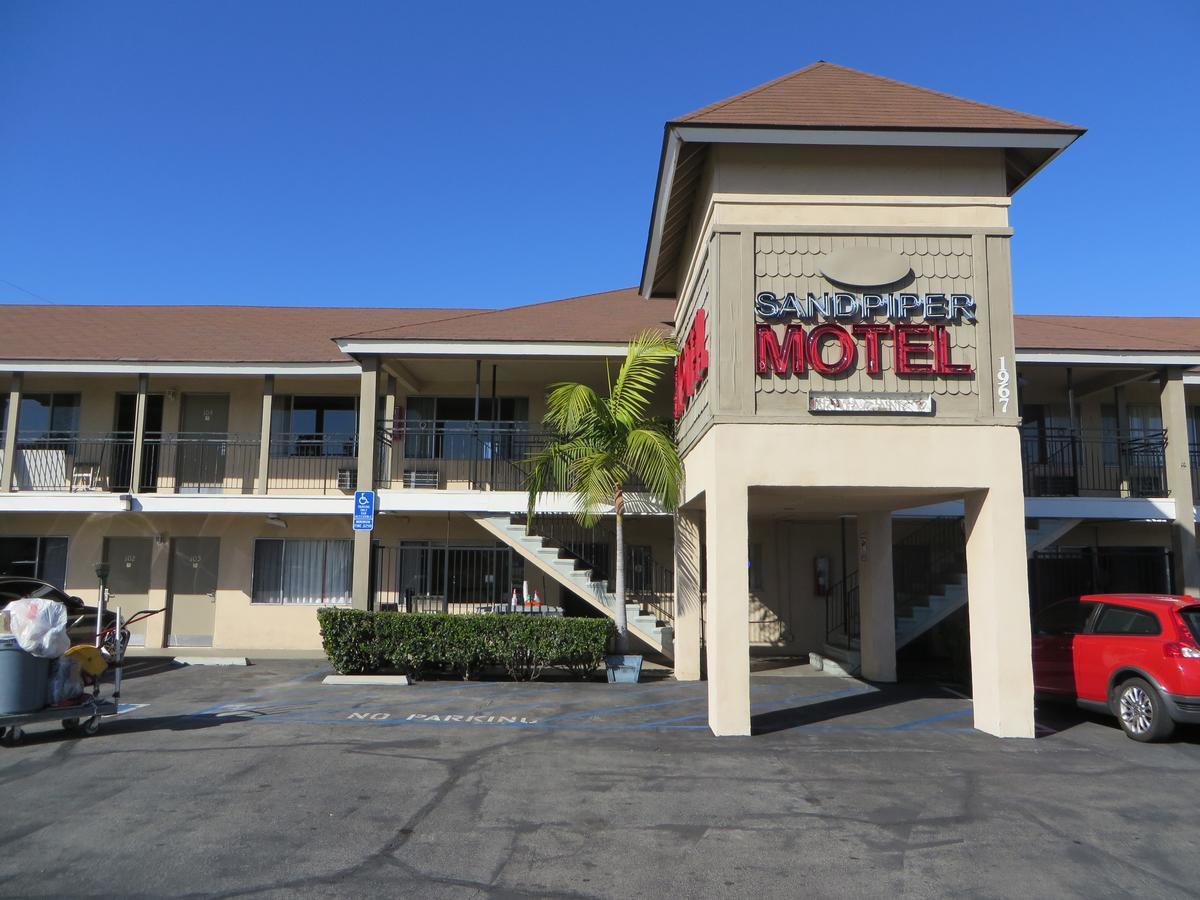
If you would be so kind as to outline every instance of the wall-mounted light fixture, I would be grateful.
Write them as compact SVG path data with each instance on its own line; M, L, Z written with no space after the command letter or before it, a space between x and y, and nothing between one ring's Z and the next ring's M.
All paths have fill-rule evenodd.
M286 521L278 515L269 515L266 519L266 524L273 526L286 529L287 525Z

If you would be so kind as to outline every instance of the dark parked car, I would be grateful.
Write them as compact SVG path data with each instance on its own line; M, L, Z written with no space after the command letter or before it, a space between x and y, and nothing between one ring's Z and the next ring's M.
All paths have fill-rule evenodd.
M16 576L0 576L0 610L15 600L32 597L53 599L62 603L67 607L68 625L68 636L73 644L95 644L96 608L87 606L80 598L69 595L50 583L32 578ZM106 610L104 619L105 627L114 625L116 617L114 612Z
M1080 707L1116 716L1128 736L1139 741L1163 740L1173 732L1176 723L1200 723L1200 602L1195 597L1139 594L1088 595L1051 605L1035 618L1033 632L1033 662L1035 689L1039 694L1074 699Z

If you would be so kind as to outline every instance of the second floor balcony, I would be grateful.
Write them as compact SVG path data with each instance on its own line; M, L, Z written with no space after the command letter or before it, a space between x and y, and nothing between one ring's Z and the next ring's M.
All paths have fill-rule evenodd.
M271 437L265 461L261 452L261 438L256 435L197 433L146 434L138 459L132 434L124 433L99 434L45 433L17 435L12 487L17 491L72 492L128 492L135 487L134 466L138 467L136 490L143 493L210 494L282 493L307 495L351 492L356 487L357 437L351 434L278 434Z
M529 422L509 421L431 421L418 423L409 422L401 429L380 431L377 441L377 486L381 488L504 491L522 491L526 489L527 460L530 455L546 445L550 438L549 432L531 429Z
M256 494L331 495L352 493L358 485L359 449L357 435L348 433L274 433L264 456L259 435L204 433L148 433L138 454L131 433L86 434L63 432L18 433L12 469L13 490L20 492L131 492L166 494ZM375 487L394 490L526 491L527 457L550 441L550 433L532 428L528 422L434 421L379 431L375 443ZM1026 497L1168 497L1164 431L1117 438L1112 433L1067 429L1042 429L1021 434L1021 449ZM1191 447L1193 494L1200 498L1200 447Z
M1130 497L1143 498L1168 496L1165 461L1166 434L1162 430L1121 437L1108 432L1063 428L1022 432L1021 447L1025 495L1031 497Z

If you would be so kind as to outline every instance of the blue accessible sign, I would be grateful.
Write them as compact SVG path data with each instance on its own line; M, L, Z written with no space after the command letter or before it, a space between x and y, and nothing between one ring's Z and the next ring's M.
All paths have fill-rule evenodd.
M373 531L376 504L375 492L371 491L356 491L354 497L353 522L353 531Z

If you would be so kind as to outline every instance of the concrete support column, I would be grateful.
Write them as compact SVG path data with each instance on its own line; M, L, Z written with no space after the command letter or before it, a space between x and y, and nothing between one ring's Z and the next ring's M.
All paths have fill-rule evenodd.
M894 595L892 553L893 544L891 511L883 511L858 515L857 530L859 545L859 591L862 676L869 681L896 682L896 653Z
M1165 456L1167 488L1175 503L1175 520L1171 526L1175 591L1200 597L1200 556L1197 552L1195 517L1188 432L1187 412L1182 368L1168 369L1160 382L1160 397L1163 425L1166 432Z
M170 535L165 533L156 537L152 552L150 588L148 598L148 607L154 609L169 607L170 599L169 582L172 547ZM162 648L168 646L166 641L168 620L171 610L167 609L165 613L152 617L146 621L145 644L146 648Z
M270 450L274 387L274 375L265 375L263 379L261 407L260 430L260 441L258 457L258 469L255 493L262 495L268 494L269 484Z
M700 512L680 509L675 519L674 542L674 648L674 669L676 681L698 681L701 676L701 650L700 535Z
M376 422L379 368L377 357L363 358L358 409L358 443L357 482L358 490L373 490L376 452ZM360 609L368 609L370 602L372 531L354 531L354 540L352 580L352 607Z
M18 372L11 376L5 424L2 467L0 465L0 492L9 492L13 490L13 476L15 469L17 439L23 375Z
M705 500L707 587L707 634L708 720L711 731L717 736L750 735L750 696L748 553L748 488L729 473L723 473L707 488Z
M965 498L968 607L975 728L1000 737L1034 737L1034 716L1031 636L1024 521L1024 510L1017 429L1006 429L1005 440L1012 441L1008 453L998 453L992 463L995 479L991 489L971 493Z
M140 373L138 377L135 405L134 426L132 441L130 487L130 493L135 494L139 492L143 486L141 482L142 462L144 455L144 448L147 400L149 377L148 373Z

